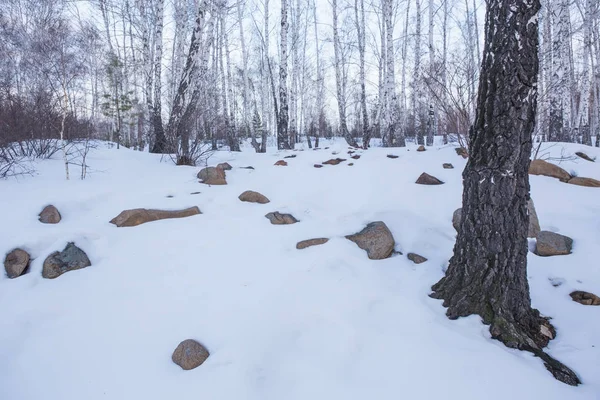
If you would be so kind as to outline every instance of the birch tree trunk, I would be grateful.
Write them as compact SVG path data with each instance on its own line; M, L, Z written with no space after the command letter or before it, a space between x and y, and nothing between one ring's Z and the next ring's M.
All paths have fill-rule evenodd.
M579 116L578 120L579 126L579 131L582 137L582 143L591 147L592 143L590 131L589 117L590 113L589 104L591 84L590 69L591 41L592 19L591 11L592 11L592 0L585 0L583 24L584 35L583 52L583 64L581 98L579 110Z
M429 108L427 124L427 137L426 146L433 146L434 142L434 138L437 128L437 114L435 108L433 96L431 94L433 79L435 72L434 41L434 0L429 0L429 21L428 39L429 61L429 79L431 83L430 85L429 102Z
M463 173L464 186L462 216L453 255L445 276L432 287L432 297L443 300L450 320L478 314L490 328L491 336L511 348L528 351L541 358L555 378L570 385L581 383L575 373L542 350L555 335L555 331L549 321L531 306L527 273L527 242L528 220L527 204L529 199L528 169L530 164L531 138L535 123L538 64L538 27L536 17L540 7L539 0L488 0L487 4L484 54L479 84L476 119L471 132L470 157Z
M164 9L164 0L156 0L155 7L156 18L155 23L154 44L155 42L154 67L154 87L152 123L155 137L154 145L151 152L154 153L164 153L169 151L162 120L162 71L163 31Z
M260 146L256 140L255 133L252 131L249 119L250 112L249 101L248 72L248 55L246 45L243 22L243 17L242 2L237 0L237 11L242 57L242 77L243 81L242 90L243 107L242 116L243 129L245 130L247 136L250 136L252 145L256 153L260 152ZM239 149L239 142L237 142L237 146Z
M271 97L269 94L269 85L273 86L271 70L270 66L269 49L269 38L270 34L269 29L269 0L264 0L264 25L263 36L265 44L264 49L264 57L263 64L264 75L263 88L263 102L264 106L263 111L263 128L261 134L261 140L260 153L266 153L267 143L267 137L272 128L271 120L272 122L271 114ZM274 110L278 107L274 106Z
M225 2L221 11L221 39L224 46L222 50L225 54L226 67L226 71L227 85L227 96L228 100L225 104L225 115L227 139L230 150L238 152L241 151L236 132L237 132L235 116L231 103L233 103L234 98L231 69L231 59L230 61L228 38L225 24L226 2Z
M424 133L426 125L426 115L423 115L423 92L422 88L423 88L421 65L421 27L422 23L421 0L416 0L416 13L415 44L414 55L415 59L413 79L413 112L415 116L415 129L417 140L417 144L424 145Z
M288 98L287 80L288 70L288 51L287 47L288 29L288 0L281 0L281 20L280 43L280 55L279 78L279 107L277 115L277 144L279 150L289 149L290 147L288 139L288 111L289 113Z
M443 41L442 60L441 78L442 86L442 97L441 101L445 104L447 104L447 90L445 89L447 86L447 63L448 41L448 16L449 12L448 7L448 0L443 0L443 25L442 30L443 34L442 43ZM443 125L443 143L444 145L448 144L448 117L447 113L445 113Z
M409 33L408 35L410 9L411 1L407 2L403 33L402 56L401 89L401 101L402 123L400 128L406 137L408 129L408 109L407 100L406 85L407 61L409 38Z
M332 7L333 23L332 27L333 31L334 59L335 66L334 64L336 83L336 95L337 99L340 128L340 135L345 139L349 146L357 147L358 146L355 139L351 135L347 127L346 112L346 94L344 89L345 85L343 74L344 67L341 55L341 46L338 27L338 11L337 0L332 0Z
M316 4L316 0L313 0L313 13L314 27L316 59L316 77L317 75L316 84L316 108L315 117L316 121L315 138L315 148L319 147L319 138L322 136L320 119L323 113L324 103L324 83L323 70L320 56L321 52L319 40L318 23Z
M361 126L363 142L363 148L368 149L371 136L371 131L369 127L368 113L366 101L366 88L365 65L365 46L366 36L365 32L366 28L365 19L364 0L355 0L355 25L357 33L357 40L359 55L359 78L360 92L359 96L362 121Z
M569 29L568 10L569 0L559 0L552 4L552 24L556 29L553 36L552 85L550 100L549 141L568 141L571 137L571 94L570 89L567 85L569 72L569 67L570 47L568 43Z

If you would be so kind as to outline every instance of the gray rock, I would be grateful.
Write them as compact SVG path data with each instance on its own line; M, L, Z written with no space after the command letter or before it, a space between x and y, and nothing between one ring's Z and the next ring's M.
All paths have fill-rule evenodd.
M595 162L595 160L590 157L585 153L581 152L576 152L575 154L579 157L583 159L591 162Z
M446 169L452 169L455 167L450 163L443 163L443 168Z
M44 262L43 266L42 275L44 278L53 279L69 271L80 269L91 266L91 262L85 252L79 248L72 242L69 242L62 252L55 252L49 255Z
M540 159L536 159L531 161L529 170L529 174L534 175L541 175L556 178L563 182L568 182L572 178L570 174L560 167L546 161Z
M452 223L454 228L458 233L460 226L460 221L462 217L462 208L458 208L458 209L454 211L452 218Z
M430 175L426 173L422 173L419 177L415 183L425 185L439 185L444 184L444 182L435 177Z
M282 214L276 211L277 212L272 212L265 215L265 217L269 219L272 224L277 225L282 225L293 224L299 222L297 219L290 214Z
M534 203L532 199L530 199L527 206L528 210L529 218L528 234L528 238L536 238L541 230L539 220L535 208Z
M540 231L537 237L536 250L536 254L540 256L544 256L567 255L571 253L573 240L569 237L548 231Z
M346 236L347 239L352 241L358 245L362 249L366 251L369 259L378 260L387 258L391 256L394 250L395 242L391 232L384 222L380 221L376 221L368 224L363 230L355 234Z
M577 302L584 305L593 305L597 306L600 305L600 297L592 293L583 291L575 291L569 294L573 301Z
M330 240L327 238L313 238L315 239L310 239L298 242L296 246L297 249L304 249L313 246L321 245L326 243Z
M56 224L60 222L61 220L61 215L55 206L51 205L48 205L43 209L39 215L39 221L43 223L50 224Z
M210 354L204 346L198 342L192 339L188 339L181 342L174 351L172 355L172 361L183 369L186 370L191 370L203 364Z
M206 167L201 170L197 175L198 178L202 180L202 183L210 185L227 185L225 171L219 167Z
M247 202L263 204L269 203L270 201L267 197L258 192L248 190L244 192L238 197L240 201Z
M17 248L8 253L5 258L4 262L4 266L8 277L12 279L21 276L25 272L29 265L30 261L30 255L24 250Z
M136 209L124 210L117 216L110 221L110 223L114 224L118 227L131 227L150 222L164 219L181 218L187 217L199 214L202 214L197 206L194 206L189 208L180 210L166 210L146 209L140 208Z
M223 163L218 164L216 168L220 168L224 170L231 170L232 168L232 167L229 163L225 162Z
M416 264L420 264L426 262L428 259L418 254L414 253L408 253L407 256L408 259L412 261Z

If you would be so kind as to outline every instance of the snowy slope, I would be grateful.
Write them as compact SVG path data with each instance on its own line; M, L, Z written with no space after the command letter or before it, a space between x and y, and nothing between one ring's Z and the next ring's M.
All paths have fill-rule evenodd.
M487 328L475 316L450 322L440 301L428 298L431 285L441 277L451 255L455 234L450 217L461 201L461 172L466 162L449 147L439 147L418 154L414 149L369 149L360 159L318 169L312 165L337 156L348 158L344 142L334 142L329 149L297 151L286 168L272 165L291 151L265 154L217 152L209 161L210 166L226 160L235 168L227 173L228 186L205 186L194 177L200 168L174 166L154 155L101 146L89 156L93 171L85 181L65 181L59 160L38 163L39 175L0 182L0 256L16 247L24 247L35 259L28 274L13 280L0 276L0 400L193 399L475 399L600 399L600 307L585 307L570 300L569 293L577 288L599 294L600 189L579 187L544 177L531 176L532 194L542 227L574 238L573 255L545 258L529 254L529 272L533 305L552 318L559 336L550 343L549 352L577 372L585 384L576 389L558 382L545 369L540 360L491 340ZM342 238L377 220L384 220L395 236L398 251L419 253L430 260L417 266L401 255L373 262L355 244ZM204 214L184 219L166 220L120 229L107 222L124 209L141 207L175 209L197 205ZM94 265L50 280L41 278L42 262L48 254L65 246L71 240L86 251ZM195 338L208 347L212 356L198 369L184 372L170 360L179 341ZM561 163L562 168L600 180L600 164L577 159ZM55 226L37 222L40 209L51 202L61 211L64 220ZM286 226L272 226L263 215L275 210L291 213L302 222ZM236 197L245 190L260 191L272 201L266 205L242 203ZM296 251L297 241L315 237L332 237L328 244ZM425 171L447 183L440 186L421 186L413 183ZM548 148L555 155L583 150L581 145L561 145ZM564 284L555 288L548 279L562 278ZM600 157L599 149L585 148L587 154ZM456 169L442 170L442 162L452 162ZM388 152L401 156L397 159L386 158ZM252 164L256 170L238 168Z

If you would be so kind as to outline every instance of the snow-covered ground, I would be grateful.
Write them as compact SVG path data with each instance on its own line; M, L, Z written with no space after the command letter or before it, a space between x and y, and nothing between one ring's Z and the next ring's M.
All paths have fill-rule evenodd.
M13 280L0 276L0 400L191 399L304 399L600 399L600 308L573 303L568 293L578 289L600 294L600 189L569 185L547 177L531 176L532 195L542 227L574 238L572 255L543 258L529 253L529 273L533 305L552 319L558 334L547 350L578 373L584 384L576 388L557 382L538 359L527 353L512 350L493 340L478 316L449 321L440 302L429 298L430 286L440 279L451 255L455 236L450 217L461 201L461 172L466 162L450 147L438 146L420 154L414 148L359 150L360 160L350 160L344 142L335 141L329 149L298 151L287 167L273 167L274 162L293 152L271 152L267 154L217 152L209 161L210 166L227 160L234 168L227 172L228 186L206 186L195 179L199 168L177 167L155 155L101 146L88 157L93 170L86 180L65 181L63 167L58 159L37 163L39 175L0 182L0 255L21 246L34 257L29 273ZM368 222L383 220L394 234L400 254L382 261L369 261L365 252L342 236L361 230ZM50 280L41 277L42 262L49 253L62 249L70 240L86 251L93 265ZM203 215L154 222L131 228L118 228L108 222L126 208L177 209L196 205ZM177 343L188 338L199 340L212 354L201 367L185 372L170 360ZM563 169L600 180L600 164L576 159L561 163ZM64 219L57 225L40 224L36 216L47 203L58 207ZM293 225L273 226L263 215L272 211L290 212L302 222ZM547 150L556 156L581 150L600 159L600 150L577 145L556 145ZM260 191L272 201L266 205L242 203L237 196L245 190ZM331 237L327 244L297 251L296 242L315 237ZM446 185L426 186L413 184L422 171L440 178ZM312 165L337 156L349 160L339 165L316 169ZM415 251L430 260L417 266L405 257ZM442 169L443 162L451 162L456 169ZM252 164L254 170L238 168Z

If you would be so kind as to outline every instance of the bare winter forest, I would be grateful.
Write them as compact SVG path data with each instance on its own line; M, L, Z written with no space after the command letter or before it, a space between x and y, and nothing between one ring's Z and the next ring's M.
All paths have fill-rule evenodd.
M435 135L467 141L469 127L473 123L483 41L485 3L480 0L255 0L251 1L213 0L101 0L73 2L64 0L1 0L0 11L0 173L10 174L21 156L47 157L68 147L57 140L109 139L123 146L158 153L170 153L178 164L195 165L205 151L225 146L238 151L242 139L249 139L257 152L265 152L267 144L275 138L279 149L291 148L302 140L318 147L319 137L343 136L349 144L367 147L370 138L380 138L383 146L404 146L407 140L431 146ZM544 0L539 15L540 67L535 136L540 140L575 142L592 145L592 138L600 136L600 30L598 25L600 5L596 0Z
M600 221L600 2L596 0L0 0L0 253L6 273L0 275L0 400L210 399L257 400L512 399L593 400L600 394L600 272L599 265Z

